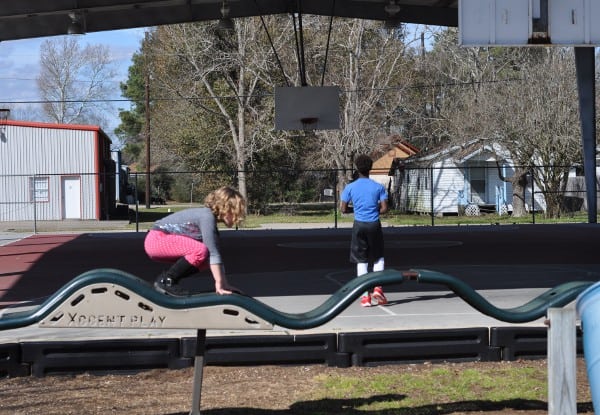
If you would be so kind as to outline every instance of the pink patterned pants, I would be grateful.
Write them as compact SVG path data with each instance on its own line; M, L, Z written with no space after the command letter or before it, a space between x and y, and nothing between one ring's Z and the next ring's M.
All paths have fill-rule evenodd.
M150 258L155 261L172 263L176 262L179 258L183 257L192 265L200 269L204 269L208 267L208 260L209 253L205 244L192 238L180 235L164 233L156 230L150 230L145 238L144 245L145 251Z

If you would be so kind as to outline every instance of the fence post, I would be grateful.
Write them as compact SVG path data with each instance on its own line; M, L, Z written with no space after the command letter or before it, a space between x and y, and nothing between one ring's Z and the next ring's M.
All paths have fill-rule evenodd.
M191 183L190 198L190 207L193 203L193 192L194 186L194 182L192 179Z
M337 211L338 203L338 178L337 176L338 172L336 169L334 172L334 228L337 229L338 227L338 209Z
M434 182L433 175L434 171L432 166L430 169L430 197L431 217L431 225L435 227L434 220L434 188L433 190Z
M532 223L535 224L535 184L533 172L533 167L530 171L530 175L532 184L532 199L531 203L532 215Z
M33 195L32 199L33 207L33 223L34 221L33 230L34 234L37 234L37 194L36 185L37 181L36 180L37 174L34 174L33 185Z

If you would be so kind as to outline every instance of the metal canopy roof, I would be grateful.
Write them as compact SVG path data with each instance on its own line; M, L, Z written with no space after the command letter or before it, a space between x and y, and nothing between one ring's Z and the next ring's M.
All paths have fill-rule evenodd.
M221 19L222 0L19 0L17 1L3 1L0 10L0 41L60 35L67 34L67 29L71 21L69 14L75 12L83 15L84 32L94 32L181 23L188 22ZM458 0L227 0L232 18L265 15L297 13L339 17L384 20L390 16L385 7L395 3L401 8L395 16L400 22L444 26L458 26Z

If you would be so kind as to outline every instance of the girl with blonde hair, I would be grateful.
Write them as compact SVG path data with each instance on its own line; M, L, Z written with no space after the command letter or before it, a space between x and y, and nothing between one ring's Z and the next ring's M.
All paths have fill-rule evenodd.
M154 285L157 290L169 295L185 296L190 294L179 286L180 280L204 269L209 268L215 281L215 292L222 295L240 291L228 283L219 247L219 235L216 223L221 222L230 228L243 220L246 210L246 203L242 195L236 190L230 187L221 187L208 194L205 200L205 207L186 209L169 215L155 222L145 239L144 244L145 251L152 260L172 263L171 267L156 278Z

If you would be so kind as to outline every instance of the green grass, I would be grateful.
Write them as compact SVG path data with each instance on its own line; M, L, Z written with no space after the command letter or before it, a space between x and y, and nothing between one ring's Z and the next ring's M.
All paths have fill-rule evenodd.
M432 365L429 369L412 372L410 365L398 367L398 374L387 373L366 376L344 375L321 375L315 379L318 385L314 400L343 400L350 410L367 412L405 414L433 414L441 413L434 408L449 405L466 410L473 404L485 401L490 404L520 401L539 402L547 402L547 377L546 368L535 365L528 367L508 365L504 368L473 368L463 369L459 365L438 367Z
M548 224L555 223L588 223L587 213L580 213L575 215L565 216L558 218L545 218L542 214L530 215L523 217L516 218L509 215L487 214L472 217L466 216L455 216L433 217L433 225L482 225L521 224L544 223ZM382 221L384 221L391 225L432 225L432 216L418 215L394 214L393 212L387 214L382 217Z
M485 214L476 217L464 216L445 216L432 218L428 215L410 214L402 214L392 211L382 216L382 222L392 226L440 226L451 225L455 226L468 225L499 225L543 223L547 224L556 223L588 223L587 212L571 215L556 219L545 218L543 214L530 215L519 218L515 218L509 215ZM334 209L306 209L297 208L289 210L266 214L258 214L250 213L240 227L248 229L259 228L264 224L281 223L317 223L334 225L336 220ZM148 209L140 205L138 213L139 227L146 230L153 222L173 212L192 207L188 204L173 205L152 207ZM343 215L337 211L337 223L352 223L353 215ZM136 226L135 222L130 225L131 229Z

